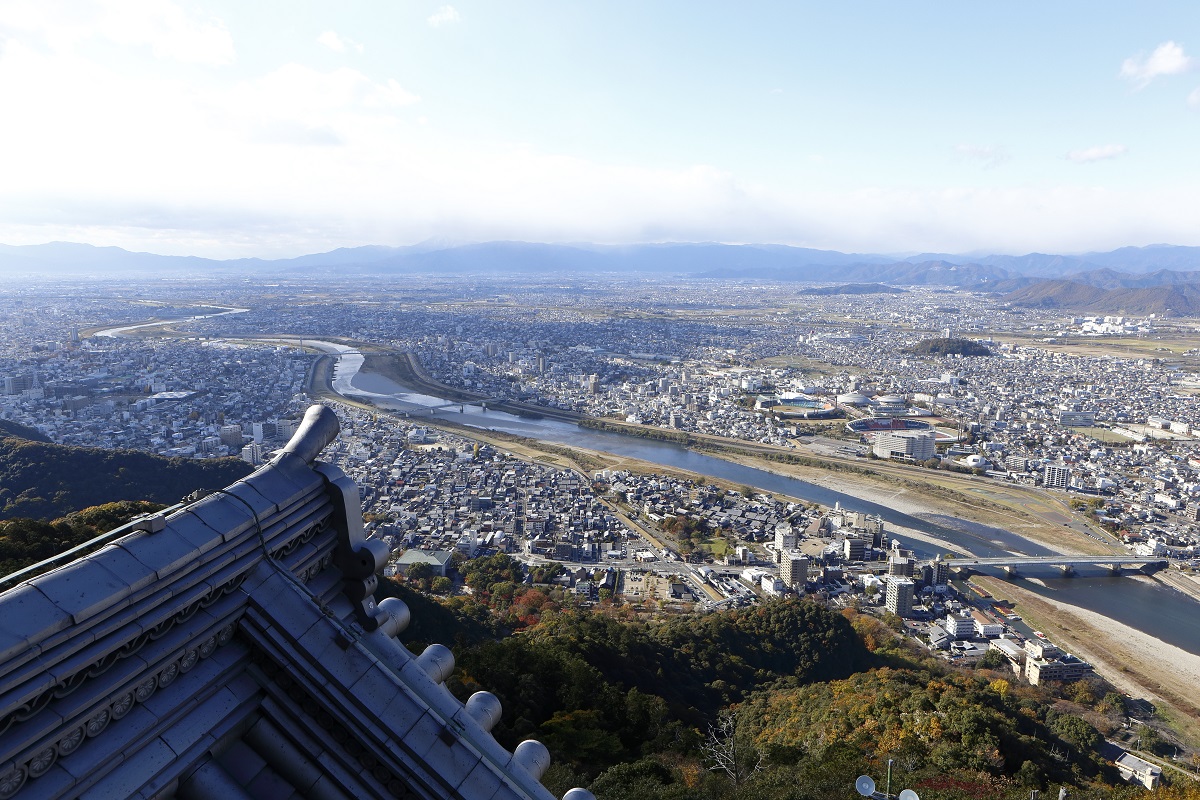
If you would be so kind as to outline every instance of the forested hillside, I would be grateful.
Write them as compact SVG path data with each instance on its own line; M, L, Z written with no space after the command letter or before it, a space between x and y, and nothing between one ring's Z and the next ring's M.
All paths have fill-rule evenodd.
M876 617L851 610L835 611L810 600L775 600L752 608L650 620L607 602L585 609L558 587L521 585L518 566L504 555L462 564L472 594L439 600L413 588L429 588L427 578L383 587L413 605L414 627L403 635L415 651L433 640L454 645L458 667L448 685L462 699L483 688L502 700L504 716L493 732L507 748L530 736L545 742L556 760L543 781L558 794L573 785L588 786L600 800L811 799L854 796L854 778L865 773L880 779L893 759L894 788L914 788L924 800L1024 800L1034 788L1057 794L1058 786L1071 786L1071 798L1137 798L1143 790L1124 786L1111 765L1097 754L1097 744L1124 721L1123 699L1096 680L1062 687L1061 694L1020 683L1007 669L961 670L911 647ZM1185 786L1161 797L1197 797Z
M61 553L120 526L140 515L161 509L163 505L149 502L132 502L126 501L91 507L52 521L21 518L0 522L0 575L6 575Z
M6 437L10 437L40 442L50 442L48 438L36 429L7 420L0 420L0 438Z
M239 459L230 458L207 460L168 458L137 451L73 447L13 438L1 438L0 443L0 519L16 518L53 519L83 508L121 500L144 500L169 504L198 489L221 489L250 473L252 467Z

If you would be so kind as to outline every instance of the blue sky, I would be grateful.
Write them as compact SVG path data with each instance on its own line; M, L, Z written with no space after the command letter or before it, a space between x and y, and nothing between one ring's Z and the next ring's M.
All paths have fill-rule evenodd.
M771 242L863 252L1079 252L1162 242L1200 246L1200 3L928 3L496 2L391 0L210 2L159 0L0 0L0 243L23 244L66 239L166 253L279 256L364 244L406 245L424 240L677 241Z

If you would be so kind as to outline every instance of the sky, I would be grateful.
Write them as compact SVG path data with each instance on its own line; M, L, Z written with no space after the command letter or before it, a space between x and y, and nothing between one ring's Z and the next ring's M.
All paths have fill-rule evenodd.
M1200 246L1200 2L1049 2L724 2L657 0L344 0L338 3L301 0L0 0L0 243L83 242L165 254L282 257L352 246L503 240L615 243L682 241L773 243L864 253L1076 253L1159 243Z

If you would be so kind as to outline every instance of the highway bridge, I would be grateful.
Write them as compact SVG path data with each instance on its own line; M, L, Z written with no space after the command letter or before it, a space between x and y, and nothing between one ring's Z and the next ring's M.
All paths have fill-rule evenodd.
M1020 567L1040 565L1057 568L1065 575L1073 575L1077 567L1092 566L1107 569L1112 575L1120 574L1124 568L1135 568L1143 572L1166 568L1168 561L1160 557L1131 557L1119 554L1104 556L1056 555L1048 556L1011 556L991 558L955 558L947 562L952 570L969 572L972 567L993 567L1000 568L1010 576L1018 575Z
M506 401L504 397L488 397L480 399L461 401L451 401L437 406L418 406L405 412L408 416L412 417L425 413L433 414L440 410L456 408L462 413L466 406L478 405L485 411L490 407L494 407Z

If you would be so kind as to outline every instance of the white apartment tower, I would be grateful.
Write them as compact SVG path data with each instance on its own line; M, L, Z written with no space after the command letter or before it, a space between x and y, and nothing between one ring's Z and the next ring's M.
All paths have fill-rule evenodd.
M915 585L913 580L906 578L888 577L885 604L887 610L901 617L911 617L912 611Z
M1066 489L1069 485L1071 474L1070 469L1063 463L1045 464L1043 484L1045 488L1051 488Z

